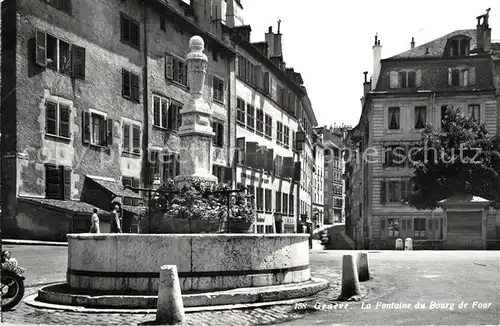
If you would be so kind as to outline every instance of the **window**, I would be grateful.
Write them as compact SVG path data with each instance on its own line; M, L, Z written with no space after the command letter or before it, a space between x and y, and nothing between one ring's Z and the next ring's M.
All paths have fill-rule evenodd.
M273 228L273 226L271 225L266 225L265 228L265 233L270 234L270 233L274 233Z
M390 218L387 220L388 232L388 236L391 237L399 237L399 219L395 218Z
M122 95L123 97L131 100L137 102L139 102L140 97L139 90L139 75L135 74L132 72L128 70L124 69L122 69Z
M167 128L170 130L174 131L178 131L180 127L182 124L182 117L180 113L180 111L182 108L183 104L179 102L171 100L170 102L170 106L168 110L167 119Z
M126 122L123 122L123 137L122 141L123 151L126 152L138 155L140 155L141 151L141 142L140 138L141 132L141 127L138 125Z
M283 129L283 141L284 147L288 149L289 147L289 128L286 126L284 126Z
M396 181L393 180L389 181L382 181L380 187L381 187L380 194L381 203L385 204L386 203L400 203L403 201L407 201L413 190L413 184L408 180L398 180Z
M264 115L263 110L259 109L257 109L256 112L256 128L257 132L262 133L264 132Z
M140 184L140 183L139 179L134 178L130 177L122 177L122 184L125 188L125 186L129 186L133 188L139 188ZM135 198L130 198L126 197L122 200L124 205L137 206L139 205L139 200ZM137 191L133 191L137 193L139 192Z
M162 175L161 179L165 182L169 179L173 179L180 174L180 154L171 152L169 153L162 153L162 166L160 167ZM223 173L219 171L212 170L216 173Z
M282 194L283 198L283 209L282 213L284 214L288 214L288 207L289 201L288 194L284 193Z
M187 70L187 65L184 60L170 54L166 54L165 74L167 79L171 80L176 83L188 87Z
M265 189L265 211L268 213L272 211L272 190L270 189Z
M71 14L71 0L45 0L47 3L64 12Z
M213 143L215 146L222 147L224 143L224 132L223 134L224 127L223 123L219 122L212 122L212 127L215 134L213 141Z
M212 170L213 168L213 175L218 178L219 183L224 181L224 177L225 167L223 166L217 165L213 165Z
M388 181L388 201L389 203L393 203L400 202L401 196L401 191L400 182L396 181Z
M258 211L263 211L264 209L264 189L262 188L257 188L256 195L256 207Z
M426 236L426 219L424 218L414 218L413 223L414 221L414 237L417 238L425 238Z
M121 13L121 41L124 43L136 48L139 48L140 44L140 40L139 23L131 18Z
M392 71L390 73L390 88L413 88L421 86L422 75L421 68L416 70Z
M275 212L280 213L281 213L282 205L281 207L282 202L282 198L281 193L282 192L276 191L275 204Z
M167 120L169 104L169 99L161 97L157 95L153 95L153 125L159 127L163 128L167 128L168 127Z
M65 42L53 36L42 31L37 31L36 38L36 52L35 56L37 65L44 67L46 67L79 79L85 79L85 71L86 53L85 48Z
M266 114L265 115L265 134L266 138L271 139L272 139L272 118L270 115Z
M400 108L398 107L390 107L388 110L388 126L390 130L399 130L400 128Z
M448 82L450 86L465 86L474 85L475 83L475 67L472 67L468 69L464 68L453 68L455 69L449 68L448 71Z
M255 122L255 110L253 106L248 103L247 104L247 127L253 130L255 126L254 124Z
M468 105L468 117L476 121L476 122L480 122L480 105L472 104L474 105Z
M91 113L90 117L91 119L91 138L90 143L94 145L105 146L107 142L106 118L104 115L97 113Z
M162 31L166 31L166 20L164 16L160 16L160 28Z
M414 128L417 129L421 129L425 127L426 121L426 107L424 106L419 106L415 107L415 123Z
M46 101L46 134L67 138L71 137L70 136L70 107L56 102Z
M289 196L289 215L292 216L294 215L294 196L295 195L291 194Z
M219 78L214 76L213 79L213 100L220 103L224 103L224 84L223 80L219 79Z
M236 117L236 119L238 123L245 124L245 103L243 99L239 98L237 98Z
M467 39L454 39L450 41L449 52L450 56L465 56L469 54L469 40Z
M277 85L276 90L276 98L279 105L283 105L283 97L284 91L281 85Z
M276 141L278 144L282 144L283 140L283 124L279 121L277 121L277 137Z
M45 195L47 199L52 199L67 200L71 199L71 168L63 166L58 166L51 164L45 164Z

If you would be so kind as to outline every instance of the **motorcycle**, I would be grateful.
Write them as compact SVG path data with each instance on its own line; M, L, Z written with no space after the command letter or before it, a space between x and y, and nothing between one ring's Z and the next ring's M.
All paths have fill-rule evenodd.
M20 302L23 297L25 292L24 281L25 277L23 275L25 269L18 266L18 262L15 258L11 258L11 255L9 251L2 251L1 258L1 311L10 310Z

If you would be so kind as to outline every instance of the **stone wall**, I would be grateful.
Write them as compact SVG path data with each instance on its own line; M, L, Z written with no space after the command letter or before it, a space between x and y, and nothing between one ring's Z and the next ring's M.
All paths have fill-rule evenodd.
M72 234L68 236L68 283L71 288L76 289L82 288L110 293L157 293L159 278L159 266L167 264L177 265L183 294L193 291L213 290L303 282L310 279L308 247L308 235L251 235L219 234L189 235L185 234L169 235L104 234L100 235L84 234L80 235Z

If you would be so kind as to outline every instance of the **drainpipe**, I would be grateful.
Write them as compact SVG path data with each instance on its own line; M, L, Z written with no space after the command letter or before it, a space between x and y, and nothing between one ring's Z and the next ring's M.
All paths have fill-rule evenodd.
M146 187L146 182L151 179L149 174L148 161L148 157L149 123L149 116L148 112L149 104L148 73L148 55L147 32L147 15L148 5L151 1L146 0L142 2L143 10L143 79L143 110L144 114L143 127L143 139L142 143L143 153L143 167L144 171L141 173L144 181L142 186Z
M232 139L231 138L231 116L232 118L231 111L232 105L231 88L233 84L233 80L231 72L235 70L235 66L233 70L233 65L235 65L235 60L234 58L229 60L229 76L228 80L229 82L227 87L228 91L227 120L228 120L227 127L228 142L227 151L228 164L232 171L231 189L235 189L236 175L237 172L236 163L233 159L234 159L231 143Z

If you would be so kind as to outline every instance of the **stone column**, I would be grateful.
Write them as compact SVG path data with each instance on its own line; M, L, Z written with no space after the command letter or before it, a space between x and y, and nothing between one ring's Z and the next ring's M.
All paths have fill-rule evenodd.
M182 124L178 132L180 140L180 175L175 178L176 187L181 188L186 185L195 180L217 183L218 179L212 175L212 141L214 134L211 124L211 119L212 111L210 105L203 100L203 89L205 82L206 71L208 62L207 56L203 53L204 47L204 40L199 36L193 36L189 41L190 52L187 57L188 73L188 79L190 87L190 97L180 112L182 119Z

